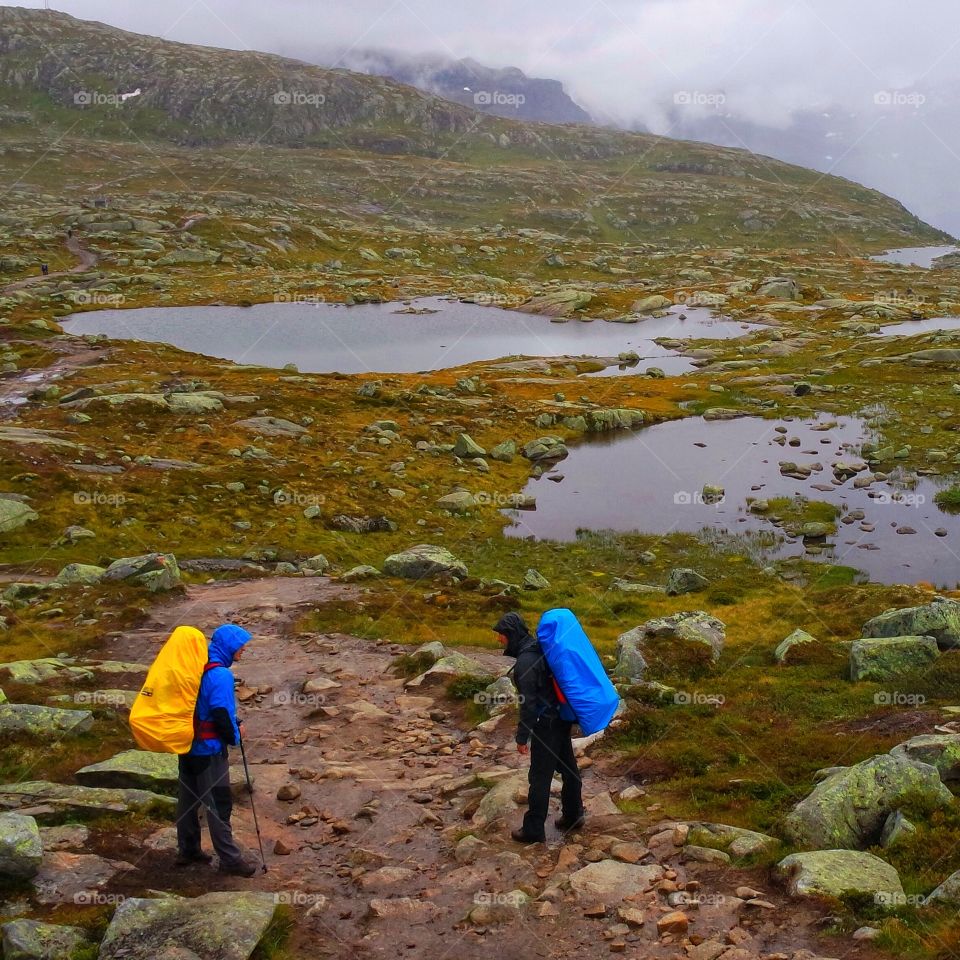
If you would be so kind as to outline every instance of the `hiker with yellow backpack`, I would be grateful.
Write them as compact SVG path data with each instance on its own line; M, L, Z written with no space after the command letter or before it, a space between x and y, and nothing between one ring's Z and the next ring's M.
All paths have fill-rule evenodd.
M229 623L215 630L208 644L202 632L193 627L179 626L162 647L131 710L130 723L135 739L144 750L179 754L179 791L177 812L178 866L212 862L212 856L202 850L199 811L203 806L213 847L219 859L219 871L248 878L256 872L257 866L244 855L234 840L231 824L232 802L227 747L243 744L237 716L234 679L230 666L241 657L252 636L246 629Z

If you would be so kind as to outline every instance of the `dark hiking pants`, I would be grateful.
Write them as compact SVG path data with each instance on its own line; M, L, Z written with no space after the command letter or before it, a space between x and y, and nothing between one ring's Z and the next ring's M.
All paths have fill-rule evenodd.
M228 758L223 755L199 756L182 754L179 758L179 790L177 814L178 847L181 854L191 856L200 852L202 844L199 810L202 806L206 812L207 825L213 846L222 866L232 866L242 861L242 853L234 840L230 823L232 804Z
M574 753L571 736L572 724L557 717L545 716L539 719L532 729L530 744L531 763L529 773L528 810L524 818L523 831L527 836L543 839L545 835L545 823L548 813L551 785L555 772L559 772L562 778L561 804L563 816L570 820L578 819L583 814L582 795L582 781Z

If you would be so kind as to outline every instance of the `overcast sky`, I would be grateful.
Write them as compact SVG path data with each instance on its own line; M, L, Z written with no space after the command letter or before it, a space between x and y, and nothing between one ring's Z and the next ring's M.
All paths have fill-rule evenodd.
M491 66L518 66L529 74L561 79L573 97L593 113L626 125L639 120L664 133L667 125L663 105L688 95L691 110L711 110L720 93L729 112L768 124L785 124L791 110L841 104L855 110L872 105L879 93L896 90L925 94L947 79L960 76L960 4L953 0L669 0L253 0L51 0L51 6L70 14L176 40L237 48L290 52L312 48L386 48L475 58ZM43 0L31 0L18 5L43 7Z

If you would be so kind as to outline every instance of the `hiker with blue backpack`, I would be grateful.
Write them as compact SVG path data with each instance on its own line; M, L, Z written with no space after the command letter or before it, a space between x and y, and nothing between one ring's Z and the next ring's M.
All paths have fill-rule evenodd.
M231 825L232 801L228 755L228 747L240 744L241 732L237 717L234 678L230 665L241 659L245 645L253 638L248 631L234 624L226 624L215 630L210 639L207 664L204 668L196 704L193 742L188 754L179 756L179 788L177 814L178 866L212 862L212 856L202 850L199 811L203 806L212 844L219 858L220 872L250 878L258 867L244 856L234 839Z
M608 725L619 705L619 698L579 622L570 610L549 610L542 616L535 637L519 613L511 612L502 617L493 628L505 648L504 654L516 660L512 673L518 693L519 719L516 741L520 755L530 755L528 809L521 828L512 831L511 838L522 843L544 842L553 774L561 773L561 816L555 820L555 827L565 833L583 828L585 822L581 777L571 740L574 723L586 734L598 732Z

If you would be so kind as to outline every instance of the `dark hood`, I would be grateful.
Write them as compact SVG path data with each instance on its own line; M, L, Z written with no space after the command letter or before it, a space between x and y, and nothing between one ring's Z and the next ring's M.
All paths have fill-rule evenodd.
M529 646L537 643L536 637L532 634L520 614L513 611L503 616L493 628L495 632L505 635L508 639L504 652L505 656L516 658Z

